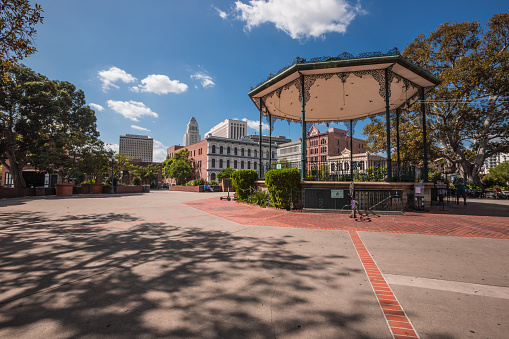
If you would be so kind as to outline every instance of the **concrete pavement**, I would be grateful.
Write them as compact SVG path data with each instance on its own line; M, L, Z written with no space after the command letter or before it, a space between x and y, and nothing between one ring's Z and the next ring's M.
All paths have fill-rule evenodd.
M103 338L403 338L506 338L509 331L509 230L506 205L469 202L470 209L450 206L450 211L408 216L380 216L365 222L354 222L344 215L290 213L218 200L222 193L195 193L155 191L142 195L110 195L12 199L2 199L0 205L0 338ZM400 321L403 314L409 322Z

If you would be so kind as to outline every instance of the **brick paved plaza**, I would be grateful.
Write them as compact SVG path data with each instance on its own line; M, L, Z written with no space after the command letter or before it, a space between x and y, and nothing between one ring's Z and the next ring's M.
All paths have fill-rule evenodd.
M0 200L0 338L299 338L506 338L509 331L509 201L469 200L468 205L446 206L446 212L434 207L430 213L372 216L366 221L353 221L348 215L289 212L218 200L222 193L195 193L156 191L149 194L80 196L65 198L48 197Z

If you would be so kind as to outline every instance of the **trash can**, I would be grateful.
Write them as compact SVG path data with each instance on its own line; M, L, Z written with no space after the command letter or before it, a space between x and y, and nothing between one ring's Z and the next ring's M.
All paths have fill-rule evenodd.
M143 185L143 192L146 193L150 193L150 185Z

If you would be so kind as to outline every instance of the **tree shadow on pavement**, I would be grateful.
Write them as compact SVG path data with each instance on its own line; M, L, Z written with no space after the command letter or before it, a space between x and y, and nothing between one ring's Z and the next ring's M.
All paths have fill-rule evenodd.
M0 241L0 337L37 337L43 333L45 337L114 337L249 338L308 337L335 338L379 338L381 333L367 333L365 326L374 320L365 317L364 303L356 301L356 291L345 291L350 279L356 279L364 273L356 268L339 265L340 255L324 257L291 250L293 239L240 236L224 231L207 230L199 227L179 227L161 222L144 222L128 214L95 214L53 219L42 213L35 222L28 212L9 216L9 222L1 228L4 234L47 228L46 232L24 236L3 236ZM334 300L323 294L324 290L347 296L352 301ZM97 228L92 226L124 222L122 227Z

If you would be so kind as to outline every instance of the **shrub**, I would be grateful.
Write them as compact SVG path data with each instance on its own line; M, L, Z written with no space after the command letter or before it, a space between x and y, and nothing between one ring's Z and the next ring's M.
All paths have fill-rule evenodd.
M195 180L194 179L194 183L193 181L194 186L204 185L205 183L206 182L202 179L200 178Z
M95 183L95 180L94 179L90 179L85 181L84 181L80 184L91 184Z
M141 178L137 177L134 177L132 180L132 185L138 186L142 185L142 181Z
M293 197L293 203L297 202L300 190L300 173L298 169L292 168L294 169L280 169L267 172L265 181L271 200L275 207L290 209L292 201L290 197Z
M266 191L256 191L254 194L250 195L249 199L248 200L249 203L256 204L264 208L270 205L270 196L268 192Z
M249 197L251 188L253 184L258 178L258 172L254 170L246 169L242 170L238 170L232 173L232 184L236 191L238 199L245 200Z
M216 186L220 184L215 180L213 180L209 183L212 185L216 185Z

